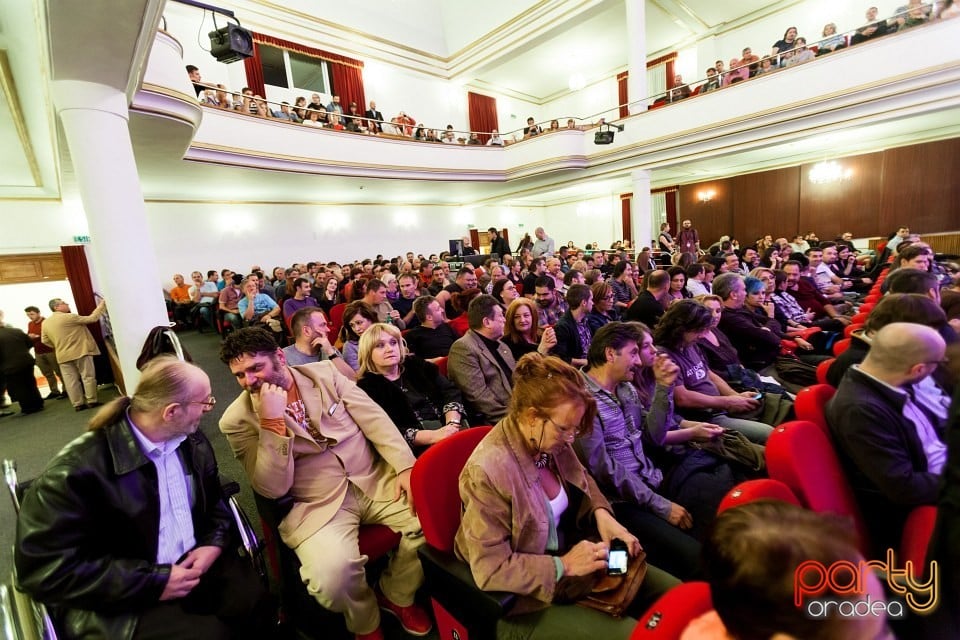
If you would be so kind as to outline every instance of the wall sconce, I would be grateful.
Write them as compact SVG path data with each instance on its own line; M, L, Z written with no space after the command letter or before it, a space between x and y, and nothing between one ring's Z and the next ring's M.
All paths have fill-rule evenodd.
M837 161L824 161L814 165L811 169L809 175L810 181L816 184L822 184L851 179L853 172L850 168L844 169Z
M716 194L714 190L705 190L697 193L697 196L701 203L706 203L713 199Z

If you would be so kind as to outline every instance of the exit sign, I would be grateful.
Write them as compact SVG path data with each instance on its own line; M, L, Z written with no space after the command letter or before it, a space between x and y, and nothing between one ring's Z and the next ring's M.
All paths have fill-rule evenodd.
M88 244L92 241L89 235L76 235L72 237L75 243Z

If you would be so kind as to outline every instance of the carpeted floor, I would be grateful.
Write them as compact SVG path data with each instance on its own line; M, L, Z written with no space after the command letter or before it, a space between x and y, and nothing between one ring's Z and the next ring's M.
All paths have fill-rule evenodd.
M75 412L68 399L46 401L44 410L36 414L0 418L0 458L16 460L19 478L28 480L39 474L54 455L66 444L83 433L92 411ZM212 392L218 402L214 409L205 415L200 427L214 445L221 475L238 481L241 487L240 504L256 526L259 522L252 493L241 466L234 456L225 438L218 429L218 422L223 412L238 394L240 390L228 368L220 362L218 355L220 344L219 336L212 333L199 334L191 331L178 334L185 349L210 378ZM7 582L12 570L12 550L15 533L15 515L11 501L5 496L0 503L0 581ZM383 629L387 638L403 638L407 636L391 616L384 616ZM105 402L117 396L115 388L111 386L100 388L100 401ZM317 637L329 638L331 629L318 630ZM428 637L437 638L435 629ZM16 403L11 409L18 410Z

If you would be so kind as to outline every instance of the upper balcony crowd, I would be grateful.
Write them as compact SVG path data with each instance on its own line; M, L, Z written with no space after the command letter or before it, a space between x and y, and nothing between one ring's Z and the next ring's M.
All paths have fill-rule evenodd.
M530 116L522 129L504 134L497 130L479 132L456 128L450 123L445 128L419 121L405 110L399 110L395 116L385 118L374 100L365 107L354 102L342 104L336 91L325 105L319 93L296 98L293 104L272 102L245 87L238 92L221 85L204 84L199 68L188 64L186 69L202 104L261 118L288 122L310 127L370 135L381 135L419 141L470 146L504 146L558 130L584 130L606 123L610 118L596 116L565 118L539 122ZM932 22L956 17L960 12L952 0L930 4L912 0L899 8L889 17L880 19L877 7L868 7L863 26L840 33L833 21L824 25L820 39L814 42L799 33L797 27L791 26L774 42L768 55L758 56L749 45L727 63L720 59L705 70L705 77L693 87L678 74L667 80L667 90L652 101L650 108L657 108L691 97L725 88L758 77L793 67L847 48Z

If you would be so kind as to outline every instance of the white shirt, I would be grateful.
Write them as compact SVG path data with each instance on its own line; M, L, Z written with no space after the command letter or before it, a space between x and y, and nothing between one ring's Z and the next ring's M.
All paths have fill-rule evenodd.
M695 279L688 279L686 286L687 291L693 296L710 294L710 292L706 286L701 282Z
M160 510L157 555L156 562L160 564L174 564L188 551L196 547L190 500L192 493L188 484L190 479L186 474L177 452L178 447L187 438L183 436L161 443L153 443L138 429L127 411L127 418L134 436L141 450L156 468L158 480L158 494Z

